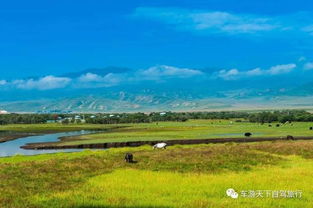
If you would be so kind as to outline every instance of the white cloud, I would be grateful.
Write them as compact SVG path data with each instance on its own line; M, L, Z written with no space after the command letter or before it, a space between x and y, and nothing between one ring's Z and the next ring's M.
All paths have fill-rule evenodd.
M17 88L22 89L31 89L44 90L48 90L62 88L66 87L71 81L71 79L66 77L65 77L45 76L45 77L35 80L36 79L20 80L16 80L11 83Z
M110 73L104 76L96 75L98 74L88 73L81 76L76 80L75 85L77 87L101 87L101 86L105 87L112 86L124 83L131 83L143 81L163 81L170 78L178 79L182 79L200 75L204 73L196 69L181 68L164 65L159 66L154 66L147 69L137 70L126 73L117 73L119 74Z
M268 32L283 32L284 37L290 37L286 35L286 32L293 32L291 37L298 36L302 34L306 34L313 35L313 28L312 21L313 13L307 12L302 12L292 13L280 16L252 14L236 13L221 11L191 10L179 8L145 7L138 7L133 14L134 17L144 18L163 23L178 30L184 31L188 31L199 34L216 33L229 34L227 35L238 34L274 34Z
M268 18L257 18L252 16L246 15L234 15L227 13L224 14L229 17L225 19L224 18L220 25L215 25L215 26L223 31L231 33L250 33L262 31L269 31L274 29L278 27L278 25L273 24L275 23L270 23L272 20ZM209 18L207 19L203 14L202 22L208 22L212 20Z
M266 71L268 74L275 75L287 73L291 72L292 70L296 68L296 64L287 64L283 65L279 65L271 67L268 71Z
M79 79L79 81L84 82L92 82L96 81L97 82L102 80L102 77L96 74L90 73L86 73L88 74L85 74L81 76L77 79Z
M277 65L265 70L260 68L256 68L248 71L242 71L235 68L228 70L224 69L214 73L213 74L194 69L186 68L179 68L177 67L164 65L154 66L147 69L131 71L126 73L110 73L104 76L92 73L86 73L77 78L73 79L66 77L56 77L51 75L36 79L13 80L13 81L0 80L0 86L11 89L38 90L47 90L58 89L67 87L76 88L92 88L116 86L116 85L137 83L143 81L165 81L169 79L173 79L208 78L228 80L237 80L243 78L262 76L274 76L289 73L297 67L296 64L290 63L292 64ZM309 62L304 65L305 70L313 69L313 63Z
M75 85L77 87L97 87L104 86L104 87L117 85L123 83L130 83L144 81L163 81L170 78L177 79L181 79L188 78L196 76L203 75L204 73L198 70L186 68L180 68L171 66L163 65L158 66L154 66L147 69L138 70L125 73L113 74L115 73L110 73L104 76L96 75L98 74L88 73L81 76L76 80Z
M84 74L77 78L73 79L67 77L63 77L47 76L37 79L24 79L9 81L4 80L0 80L0 86L5 86L12 89L35 90L47 90L58 89L67 87L78 88L90 88L107 87L114 86L125 83L126 84L143 81L160 81L168 79L168 78L179 79L187 78L203 74L203 72L194 69L182 68L175 67L171 66L162 65L160 66L156 66L143 70L139 70L133 71L126 73L109 73L104 76L92 73L88 73Z
M145 70L138 71L138 74L140 78L145 79L150 79L155 80L153 79L168 78L172 77L177 78L186 78L203 74L204 73L198 70L186 68L180 68L171 66L161 65L162 66L157 66L151 67Z
M191 10L172 8L156 8L142 7L136 9L135 16L140 17L148 18L154 20L166 23L170 25L175 25L179 29L185 30L204 31L218 32L231 33L252 33L264 31L270 31L280 27L280 25L270 18L246 14L232 14L227 12L213 11L207 11Z
M246 72L247 76L257 76L264 75L264 70L263 70L259 68L255 68L255 69L250 70Z
M305 70L312 70L313 68L313 62L309 62L305 64L304 67Z
M215 77L221 78L225 80L237 80L237 79L250 77L263 76L267 75L268 76L272 76L289 73L296 68L296 64L287 64L283 65L279 65L273 66L266 70L262 70L261 68L256 68L251 70L245 71L240 71L237 69L224 70L220 70Z
M91 88L98 87L106 87L113 86L119 84L124 81L125 81L125 74L118 74L110 73L104 76L101 76L96 74L90 73L86 73L78 78L76 81L76 86L79 87L93 87Z
M218 73L217 77L221 78L225 80L234 80L239 78L240 74L240 72L236 69L231 69L229 70L220 70Z

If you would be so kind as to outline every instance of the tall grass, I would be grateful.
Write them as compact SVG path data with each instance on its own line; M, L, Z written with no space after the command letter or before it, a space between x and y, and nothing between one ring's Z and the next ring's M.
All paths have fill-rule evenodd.
M236 208L265 207L312 207L313 195L312 185L313 181L313 141L281 142L283 141L248 144L190 145L182 146L173 146L166 150L153 150L147 146L135 148L124 148L101 151L87 151L76 153L63 153L35 156L18 156L0 159L0 207L6 208L43 207L130 207L134 208L140 207L232 207ZM244 198L232 199L226 196L225 190L233 187L236 191L249 190L300 190L304 193L302 198ZM123 161L123 157L126 152L132 152L137 162L129 165Z
M55 193L49 196L44 197L38 196L34 198L36 204L45 207L52 207L56 205L62 205L66 207L173 207L241 207L313 207L310 203L312 199L313 191L311 187L313 180L311 176L313 173L312 162L297 158L292 158L292 167L287 169L280 167L265 169L260 168L250 172L212 174L192 173L162 172L158 172L145 170L125 169L117 170L109 174L105 174L92 178L85 183L83 187L73 189L68 191ZM244 198L232 199L226 196L225 191L231 187L237 190L302 190L303 194L303 198Z

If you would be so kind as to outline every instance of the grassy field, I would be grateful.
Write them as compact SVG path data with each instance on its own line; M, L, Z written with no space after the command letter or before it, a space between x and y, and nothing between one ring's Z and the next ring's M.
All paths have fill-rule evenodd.
M303 122L297 122L290 124L279 125L281 126L277 128L275 123L271 124L273 126L269 128L268 124L261 125L256 123L242 122L236 122L229 120L191 120L186 122L159 122L158 125L156 123L140 124L131 124L127 125L122 128L114 129L102 133L75 137L75 140L71 139L62 143L62 145L85 144L97 143L114 142L137 141L165 140L182 139L194 139L217 138L237 138L244 137L244 132L251 132L253 137L286 137L287 135L300 136L313 136L313 132L308 129L313 123Z
M0 143L5 142L19 138L24 137L40 134L45 134L63 132L75 131L86 130L108 130L116 127L113 125L107 126L109 125L104 125L82 124L74 124L66 125L58 124L54 123L56 124L24 124L4 125L0 125Z
M35 133L47 133L66 132L70 131L89 130L101 130L105 129L112 128L115 126L113 125L109 125L111 126L105 125L85 124L71 124L65 125L61 124L56 123L52 124L18 124L4 125L0 125L0 131L12 131L16 132Z
M98 207L131 207L135 208L162 207L258 207L312 207L313 195L312 183L313 165L313 141L280 141L249 144L232 144L180 146L172 146L165 150L152 150L150 146L144 146L136 148L123 148L100 151L87 151L76 153L60 153L47 155L29 156L17 156L0 159L0 208L12 207L16 208L25 207ZM253 190L299 190L303 193L301 198L275 198L269 197L247 198L240 195L238 199L227 198L225 191L229 188L234 188L237 192ZM123 161L123 157L126 152L132 152L137 163L127 164Z
M313 126L313 123L307 122L295 122L291 124L280 124L280 127L276 127L276 123L271 124L272 128L267 124L261 125L257 123L241 122L237 122L230 120L190 120L186 122L165 122L153 123L131 124L108 125L80 124L72 124L68 125L56 124L38 124L26 125L22 124L18 125L12 125L0 126L0 131L13 131L29 133L48 133L72 131L83 130L105 130L105 132L68 138L59 143L62 145L67 145L86 144L112 142L139 141L167 140L182 139L196 139L219 138L243 138L245 132L251 132L253 137L286 137L287 135L300 136L313 136L313 131L309 131L309 127Z
M210 145L179 145L171 146L164 150L152 150L151 146L144 146L133 148L123 148L93 151L88 150L74 153L61 153L31 156L14 156L0 159L0 208L49 207L113 208L126 207L131 208L200 207L232 207L236 208L247 207L289 207L312 207L313 193L311 186L313 182L313 141L278 141L241 144L230 143ZM52 124L30 125L15 125L1 126L0 130L8 130L26 132L48 132L71 131L85 129L106 129L106 132L79 137L77 141L65 141L65 143L93 143L113 141L188 139L230 137L243 137L243 132L249 132L258 137L283 137L287 135L302 136L313 136L313 131L308 130L312 123L299 123L287 124L277 127L273 123L271 128L266 124L262 125L243 122L234 122L223 120L191 120L183 123L171 122L164 122L145 124L107 125L68 125ZM244 197L243 193L253 193L259 190L279 192L279 197L266 196L264 192L262 197ZM287 191L297 191L302 193L301 198L287 198L280 194ZM126 164L123 159L126 152L133 152L136 163ZM229 188L234 188L239 194L239 199L233 199L227 196L225 192Z

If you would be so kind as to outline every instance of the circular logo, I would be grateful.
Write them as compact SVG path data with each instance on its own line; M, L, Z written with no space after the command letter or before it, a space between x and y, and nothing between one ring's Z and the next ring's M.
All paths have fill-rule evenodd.
M230 188L226 190L226 195L234 199L237 199L239 195L238 194L234 189Z

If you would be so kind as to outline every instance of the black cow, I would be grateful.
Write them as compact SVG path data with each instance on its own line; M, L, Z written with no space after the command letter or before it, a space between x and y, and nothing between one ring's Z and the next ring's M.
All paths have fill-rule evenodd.
M125 161L128 163L133 163L133 154L130 153L126 153L125 157Z
M280 124L276 124L276 127L280 127Z
M310 127L309 130L313 130L313 127Z
M293 136L289 135L287 136L287 140L295 140Z
M244 136L249 137L253 134L249 132L246 132L244 135Z

